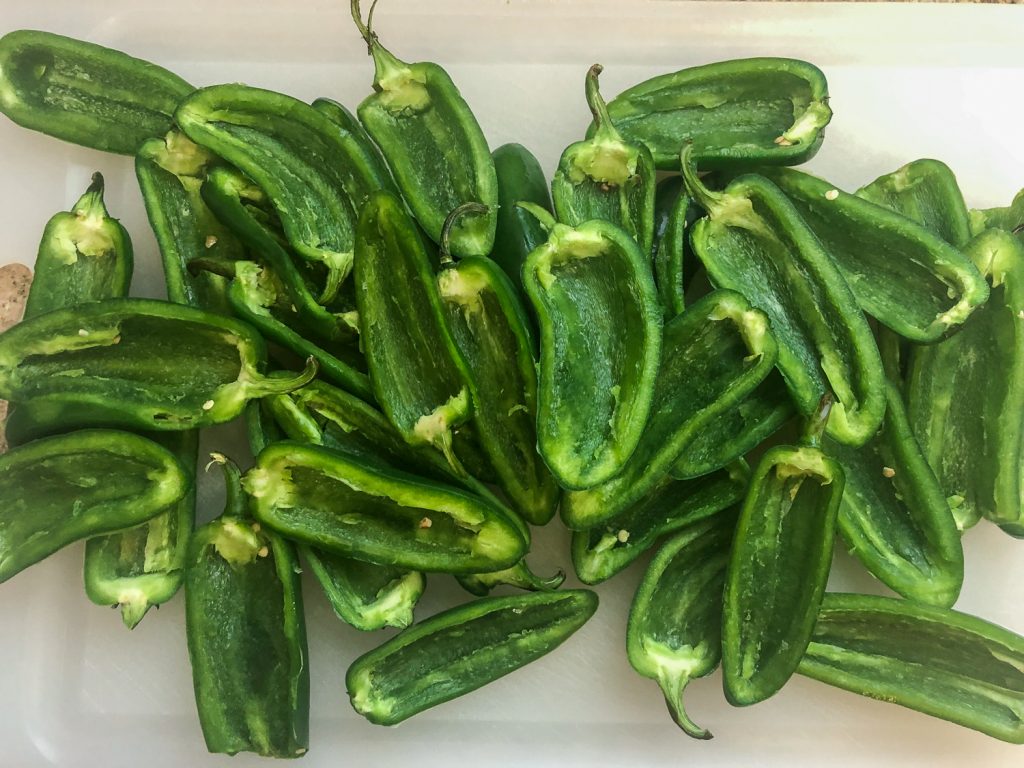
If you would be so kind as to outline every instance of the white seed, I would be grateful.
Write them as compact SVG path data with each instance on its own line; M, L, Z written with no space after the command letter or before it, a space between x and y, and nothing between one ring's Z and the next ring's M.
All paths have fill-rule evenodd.
M212 400L208 400L202 405L203 411L208 411L213 409L216 403Z
M88 332L87 330L83 328L78 330L78 334L80 337L84 337L88 336Z
M628 540L630 535L628 531L624 529L618 531L616 536L617 540L621 543L626 543Z
M213 235L208 235L205 240L205 247L208 249L213 247L218 241L217 237Z
M268 557L269 553L269 548L266 546L264 546L259 549L257 553L259 557L264 558Z
M832 201L837 199L839 195L839 191L836 189L832 189L827 191L824 196L826 200Z
M887 478L891 478L895 476L896 472L894 468L889 467L885 466L882 470L882 475Z
M419 527L422 529L429 528L432 526L432 520L428 517L423 517L419 523Z

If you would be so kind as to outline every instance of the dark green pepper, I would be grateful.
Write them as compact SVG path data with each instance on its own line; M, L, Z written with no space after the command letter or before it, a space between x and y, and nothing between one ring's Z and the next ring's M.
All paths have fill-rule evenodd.
M831 566L836 519L843 493L844 469L817 446L827 421L830 401L825 397L819 414L810 424L804 446L776 446L765 453L757 464L740 514L726 576L722 639L723 684L728 701L737 706L752 705L775 694L795 672L810 639Z
M884 379L878 351L867 322L837 267L783 193L764 177L749 175L734 179L723 192L712 192L697 178L689 146L683 151L682 168L688 191L709 215L694 225L690 241L715 285L737 291L767 314L779 346L778 366L800 411L806 416L812 415L825 391L834 391L836 400L829 423L830 435L850 445L862 445L878 430L884 411Z
M683 312L685 305L685 283L684 264L686 251L687 219L691 204L680 176L672 176L658 183L655 195L653 254L653 264L656 282L666 321Z
M101 174L94 173L90 187L69 212L58 213L48 221L42 237L34 267L34 277L26 303L24 317L29 318L55 309L128 294L133 268L133 257L131 241L127 233L117 220L110 217L103 201L104 182Z
M604 68L599 64L594 64L586 75L586 95L588 105L594 117L594 129L591 137L571 145L563 152L552 183L552 197L557 218L563 223L575 227L595 218L614 223L634 238L645 253L650 252L653 240L656 172L650 150L641 142L626 142L612 123L607 107L599 92L598 77Z
M351 139L361 146L366 161L375 165L375 175L380 178L391 178L389 169L385 158L377 146L354 114L342 104L329 98L317 98L312 103L313 108L330 119L350 135Z
M922 226L904 216L836 188L829 182L793 169L772 169L763 171L788 197L844 276L860 307L884 325L906 338L918 342L934 342L963 323L988 297L988 286L979 272L962 253Z
M795 165L810 159L822 145L823 129L831 119L826 79L820 69L804 61L782 58L747 58L709 64L651 78L624 91L607 106L612 122L629 142L647 144L659 169L677 171L680 151L687 142L693 142L695 159L702 167L748 166L752 164Z
M295 758L308 750L309 664L297 554L289 542L257 525L248 514L237 467L217 453L211 457L224 467L228 498L222 515L196 530L189 543L186 570L186 632L198 713L208 751L233 755L244 750L266 756Z
M573 532L571 554L577 576L584 584L598 584L617 574L655 544L658 538L691 526L740 502L746 492L750 471L745 462L737 462L724 469L693 479L661 484L652 492L628 509L603 523L587 530Z
M683 702L684 691L690 681L711 674L719 665L722 654L722 597L735 521L733 515L718 515L713 519L688 527L668 541L658 552L648 567L631 605L627 631L627 652L630 663L639 674L658 681L673 719L682 730L695 739L711 739L713 734L694 723L687 714Z
M446 71L432 62L408 63L401 61L381 45L372 27L372 10L366 24L362 20L359 0L351 0L351 15L374 61L373 93L358 106L358 114L367 131L386 156L397 185L417 220L431 239L439 243L443 223L451 211L468 202L477 202L487 207L487 211L467 218L451 233L451 251L456 256L484 256L490 253L494 242L498 201L497 179L487 142L475 117Z
M354 709L375 724L394 725L427 709L477 689L551 652L588 621L598 607L597 594L586 590L568 590L554 593L536 592L508 597L482 598L443 612L413 626L353 662L346 675L346 686Z
M609 222L593 220L574 228L557 223L542 209L529 207L549 229L548 241L533 251L523 266L523 285L536 313L540 335L538 402L538 448L553 475L564 488L585 489L607 481L621 470L642 436L651 404L661 351L661 312L647 257L627 233Z
M494 503L456 487L430 481L329 449L285 442L270 445L259 454L256 467L246 474L245 487L251 497L254 516L264 525L294 539L334 553L381 564L428 571L470 573L504 569L516 563L526 553L527 543L516 524Z
M964 613L884 597L849 594L827 594L823 601L809 646L799 668L800 674L840 688L931 715L1015 744L1024 744L1024 638L1003 628Z
M102 46L42 31L18 30L0 37L0 111L21 126L81 145L110 152L134 155L145 140L164 135L172 128L175 106L194 89L179 77L159 66Z
M37 440L0 456L0 574L1 583L74 541L137 526L184 498L191 486L190 478L172 453L150 440L130 433L108 430L87 430Z

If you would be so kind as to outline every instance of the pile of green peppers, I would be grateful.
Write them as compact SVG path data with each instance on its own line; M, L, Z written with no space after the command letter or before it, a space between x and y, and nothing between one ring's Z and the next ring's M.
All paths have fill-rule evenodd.
M85 540L84 589L94 603L119 607L129 629L182 588L199 723L210 751L296 757L308 751L310 674L300 572L306 568L340 619L362 631L403 630L350 664L345 683L353 708L373 723L392 725L510 673L561 645L598 610L597 593L530 570L531 528L559 519L571 532L571 562L580 583L605 582L658 545L633 599L624 646L632 667L660 685L673 719L691 737L710 738L682 705L685 686L721 666L726 699L741 707L771 698L795 673L924 712L1013 743L1024 743L1024 637L953 609L964 577L963 531L985 519L1024 538L1021 467L1024 456L1024 196L1002 209L968 210L952 171L938 160L916 160L850 194L793 167L816 154L831 116L825 75L809 62L768 57L715 63L654 77L606 102L594 64L583 81L593 120L584 137L564 150L550 184L534 155L517 143L492 151L452 78L436 63L405 63L384 47L354 0L351 16L373 59L372 91L354 113L328 98L312 102L238 84L196 88L163 68L81 40L22 30L0 37L0 111L21 125L84 146L131 156L162 261L167 300L131 298L132 239L105 207L100 174L71 210L53 216L42 235L24 321L0 335L0 397L12 403L0 465L0 582L74 542ZM254 458L247 472L217 452L227 489L223 513L195 527L199 430L242 418ZM826 591L836 536L897 599ZM475 599L418 622L413 615L429 574L451 574Z

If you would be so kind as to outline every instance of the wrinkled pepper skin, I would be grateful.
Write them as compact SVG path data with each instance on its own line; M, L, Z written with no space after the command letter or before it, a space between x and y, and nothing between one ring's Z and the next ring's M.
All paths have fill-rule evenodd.
M861 308L884 325L909 340L922 343L934 342L962 325L975 309L988 299L988 286L979 272L961 252L927 229L902 215L835 188L830 182L793 169L766 169L762 172L784 192L842 273Z
M810 644L798 670L802 675L862 695L922 712L1015 744L1024 744L1024 638L1003 628L964 613L885 597L850 594L827 594L823 601Z
M879 354L869 326L840 272L791 203L774 184L759 176L749 175L734 179L723 192L712 192L698 179L687 148L681 161L688 191L709 215L692 226L691 243L715 285L737 291L768 315L772 331L779 343L778 366L802 415L812 415L826 391L834 392L836 399L828 426L831 436L847 445L862 445L878 430L884 411L884 378Z
M686 712L683 702L684 691L690 681L711 674L719 665L722 652L722 597L735 521L733 515L719 515L712 519L685 529L667 541L658 552L648 567L632 602L627 629L627 653L631 666L640 674L658 682L673 720L690 736L699 739L711 739L712 734L692 721Z
M910 425L949 502L959 529L964 530L985 517L998 523L1011 535L1024 536L1020 463L1024 441L1024 421L1020 407L1024 391L1024 245L1009 232L992 228L973 238L964 251L993 284L989 303L977 310L961 331L938 344L916 347L912 353L907 394Z
M695 160L704 168L761 165L796 165L812 158L822 144L823 130L831 118L826 79L820 70L808 62L782 58L750 58L707 64L651 78L624 91L607 105L612 121L628 142L647 144L660 170L677 171L680 151L687 142L693 142Z
M470 573L498 570L514 565L526 552L528 542L517 527L495 503L456 487L434 482L320 447L286 442L269 445L258 457L256 467L246 474L245 489L252 498L253 515L264 525L294 540L337 554L380 564L427 571Z
M695 479L663 483L633 506L603 523L587 530L572 532L571 556L577 577L584 583L590 585L601 583L620 572L653 546L660 537L688 527L717 514L742 501L749 483L750 471L745 462L737 462L727 468Z
M27 415L26 424L60 424L65 428L103 424L155 431L191 429L229 421L241 413L248 400L302 386L316 374L315 363L288 378L268 379L258 372L266 356L263 341L249 326L234 320L166 302L144 299L110 299L38 316L0 334L0 397L23 405L17 411Z
M154 64L102 46L42 31L18 30L0 37L0 111L19 125L80 145L113 153L134 155L146 139L164 135L172 128L175 106L194 89L178 76Z
M653 242L656 171L650 150L642 143L625 141L611 122L606 105L599 92L598 77L603 68L595 63L588 72L586 79L587 102L594 116L595 128L591 137L571 145L563 152L552 183L552 197L556 216L561 223L571 226L578 226L590 220L599 219L613 223L628 233L645 253L650 252Z
M397 186L419 224L434 242L439 243L442 228L449 213L465 203L475 202L487 207L487 211L463 219L450 235L451 253L457 257L489 255L494 243L498 202L498 187L495 169L485 137L475 117L448 74L442 67L432 62L405 63L382 46L370 26L362 21L359 0L351 0L352 19L367 45L375 67L372 93L359 106L357 112L360 120L387 160Z
M609 222L594 220L573 228L547 220L550 230L548 241L531 253L523 267L523 284L536 315L540 338L538 381L538 449L562 488L585 489L606 481L620 471L639 442L648 417L661 355L661 312L647 257L627 233Z
M872 574L896 592L909 599L942 607L951 607L958 597L963 580L964 558L959 532L944 494L910 429L905 407L894 384L888 384L886 417L879 433L860 449L826 443L826 450L844 467L845 483L838 519L839 531L852 552Z
M133 271L133 251L129 235L116 219L110 217L103 201L104 183L102 175L95 172L90 186L69 212L58 213L48 221L43 233L34 267L34 276L25 307L24 317L28 318L56 309L109 298L127 296Z
M443 612L413 626L353 662L346 675L346 686L354 709L374 724L394 725L430 708L475 690L553 651L588 621L598 607L598 595L587 590L567 590L553 593L536 592L508 597L482 598Z
M666 322L685 310L685 272L684 268L686 251L687 220L691 205L690 197L685 194L682 179L676 175L665 179L657 184L655 195L654 232L652 250L655 279Z
M228 486L225 513L196 530L189 543L186 570L186 633L198 714L208 750L212 753L252 752L264 756L295 758L307 752L309 724L309 663L298 558L291 543L256 524L246 513L237 467L215 453L213 459L224 466Z
M0 456L0 530L0 583L75 541L137 526L184 498L191 485L190 478L172 453L150 440L130 433L108 430L87 430L37 440Z
M635 450L617 475L592 489L567 493L561 507L562 520L573 530L590 528L629 508L662 482L689 442L699 435L706 424L741 403L772 370L776 360L777 348L764 313L751 307L743 297L730 291L715 291L664 326L661 363L654 385L650 416Z

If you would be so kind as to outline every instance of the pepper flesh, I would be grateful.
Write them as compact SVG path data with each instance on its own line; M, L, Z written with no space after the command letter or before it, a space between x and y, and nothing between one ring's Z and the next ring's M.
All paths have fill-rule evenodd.
M685 194L682 179L676 175L658 183L655 195L654 234L652 250L655 278L666 321L683 312L685 308L685 263L687 227L687 218L691 205L690 197Z

